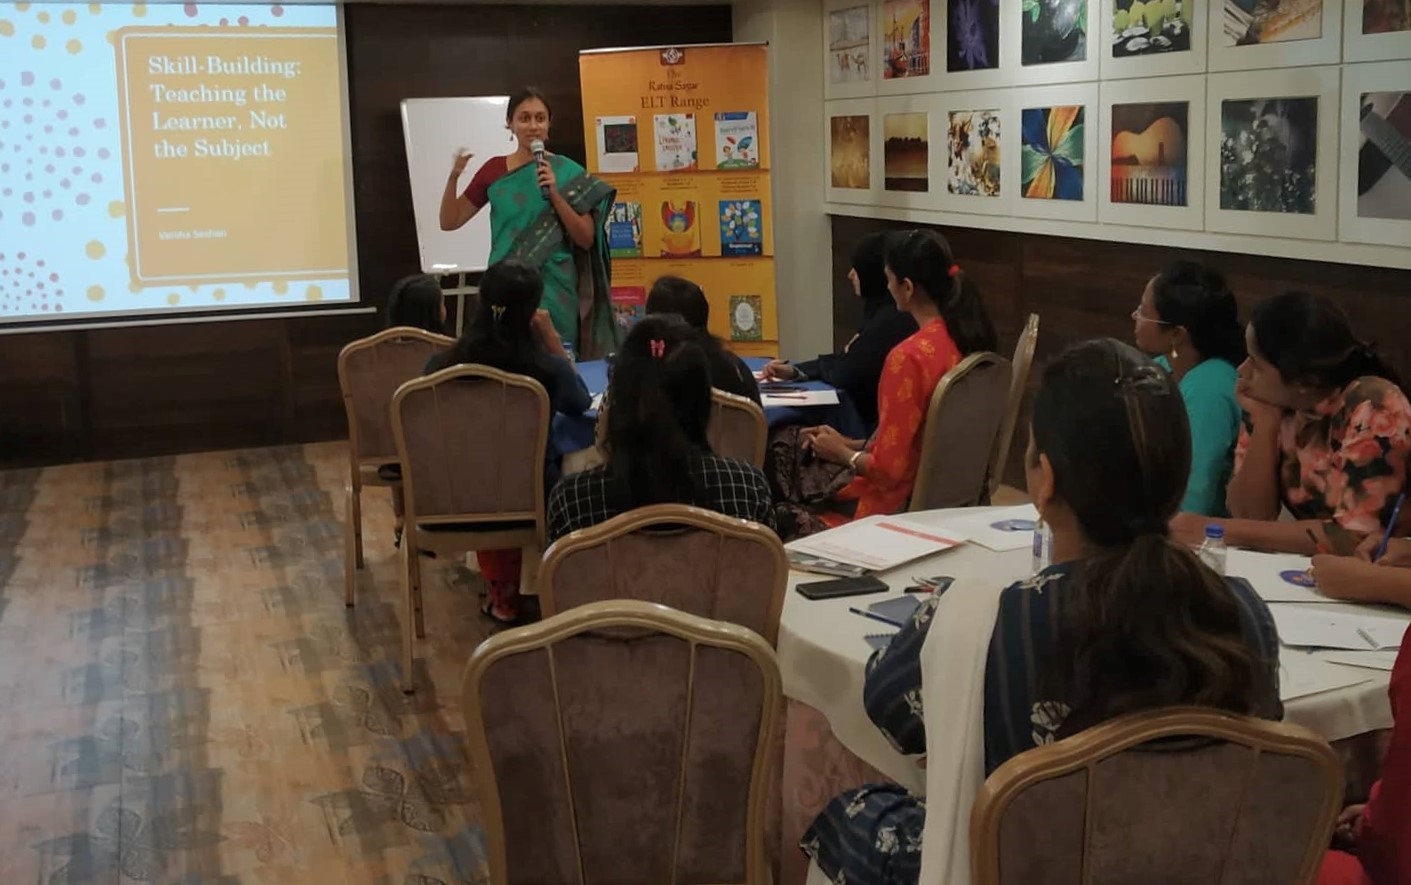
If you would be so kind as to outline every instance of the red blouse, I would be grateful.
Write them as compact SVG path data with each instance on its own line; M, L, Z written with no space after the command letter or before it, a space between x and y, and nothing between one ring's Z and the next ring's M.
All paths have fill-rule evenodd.
M508 173L507 156L497 156L489 159L477 170L463 194L477 210L482 208L489 202L488 189L500 178Z
M942 318L930 322L892 349L885 362L878 388L879 420L877 430L869 445L866 475L857 477L837 494L839 499L859 501L855 517L897 513L905 507L912 491L920 460L923 425L932 394L944 375L961 360L961 355Z

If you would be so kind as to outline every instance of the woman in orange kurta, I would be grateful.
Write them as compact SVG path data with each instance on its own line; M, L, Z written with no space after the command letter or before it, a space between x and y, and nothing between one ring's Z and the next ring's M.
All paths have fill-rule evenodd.
M803 430L804 444L819 460L849 467L854 478L832 498L835 510L852 510L855 518L903 511L910 496L920 460L923 424L930 399L941 378L970 352L995 350L998 339L976 288L968 282L945 239L934 231L916 230L896 238L888 249L885 269L890 292L899 309L913 315L920 330L896 346L888 356L878 387L879 419L876 433L868 441L848 439L827 425Z

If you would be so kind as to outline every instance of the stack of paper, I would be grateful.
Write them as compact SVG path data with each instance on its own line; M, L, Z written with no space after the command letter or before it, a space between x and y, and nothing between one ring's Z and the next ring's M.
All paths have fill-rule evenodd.
M1392 671L1399 652L1393 651L1340 651L1325 653L1321 656L1323 660L1333 663L1356 667L1385 671Z
M1280 656L1280 698L1286 702L1297 698L1358 684L1373 678L1372 674L1335 666L1324 662L1306 653L1284 648Z
M837 390L831 388L823 390L802 390L786 392L772 393L766 388L761 391L761 402L764 407L805 407L838 405L840 401Z
M966 538L949 531L945 532L898 516L877 516L855 521L844 526L801 539L788 545L789 549L877 571L884 571L914 560L941 552L961 544Z
M965 538L973 543L995 552L1004 552L1032 547L1034 527L1038 519L1038 513L1032 503L1013 507L988 509L984 512L971 515L959 515L937 520L928 520L927 524L948 535Z
M1231 548L1227 554L1226 575L1246 579L1259 596L1267 602L1331 603L1336 601L1319 593L1308 573L1311 563L1310 558L1296 555L1263 553Z
M1291 646L1356 650L1360 651L1398 649L1411 617L1365 615L1319 606L1288 604L1276 604L1268 606L1274 619L1281 643Z

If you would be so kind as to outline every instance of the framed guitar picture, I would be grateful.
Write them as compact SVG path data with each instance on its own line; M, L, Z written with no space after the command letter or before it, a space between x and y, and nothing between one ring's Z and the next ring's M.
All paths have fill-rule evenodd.
M1342 149L1343 154L1340 211L1341 240L1400 246L1411 246L1411 83L1406 76L1406 61L1346 66L1343 78Z

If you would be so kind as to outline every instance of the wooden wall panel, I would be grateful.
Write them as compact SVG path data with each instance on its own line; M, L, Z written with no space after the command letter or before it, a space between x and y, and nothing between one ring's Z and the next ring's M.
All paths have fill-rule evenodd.
M958 261L977 280L999 331L1001 348L1009 356L1027 315L1033 311L1041 317L1036 367L1071 343L1105 335L1130 342L1133 332L1132 314L1150 277L1169 261L1185 256L1222 268L1238 298L1243 316L1264 297L1295 289L1333 297L1347 310L1358 333L1371 341L1403 372L1411 363L1411 271L1214 252L980 230L941 227L955 249ZM860 218L834 216L832 226L835 278L834 298L835 338L840 344L851 336L858 315L846 275L848 249L862 235L880 228L906 228L915 226ZM1027 403L1006 472L1006 481L1022 486L1021 456L1027 440ZM1038 372L1030 378L1032 391Z
M0 336L0 467L112 458L339 438L347 432L336 376L336 355L344 343L380 328L380 316L322 316ZM584 153L577 57L581 49L693 42L729 42L732 30L730 5L688 7L409 5L351 4L345 7L359 279L363 301L380 309L392 281L419 268L399 109L402 98L506 93L530 83L546 91L555 111L551 147L582 162Z

